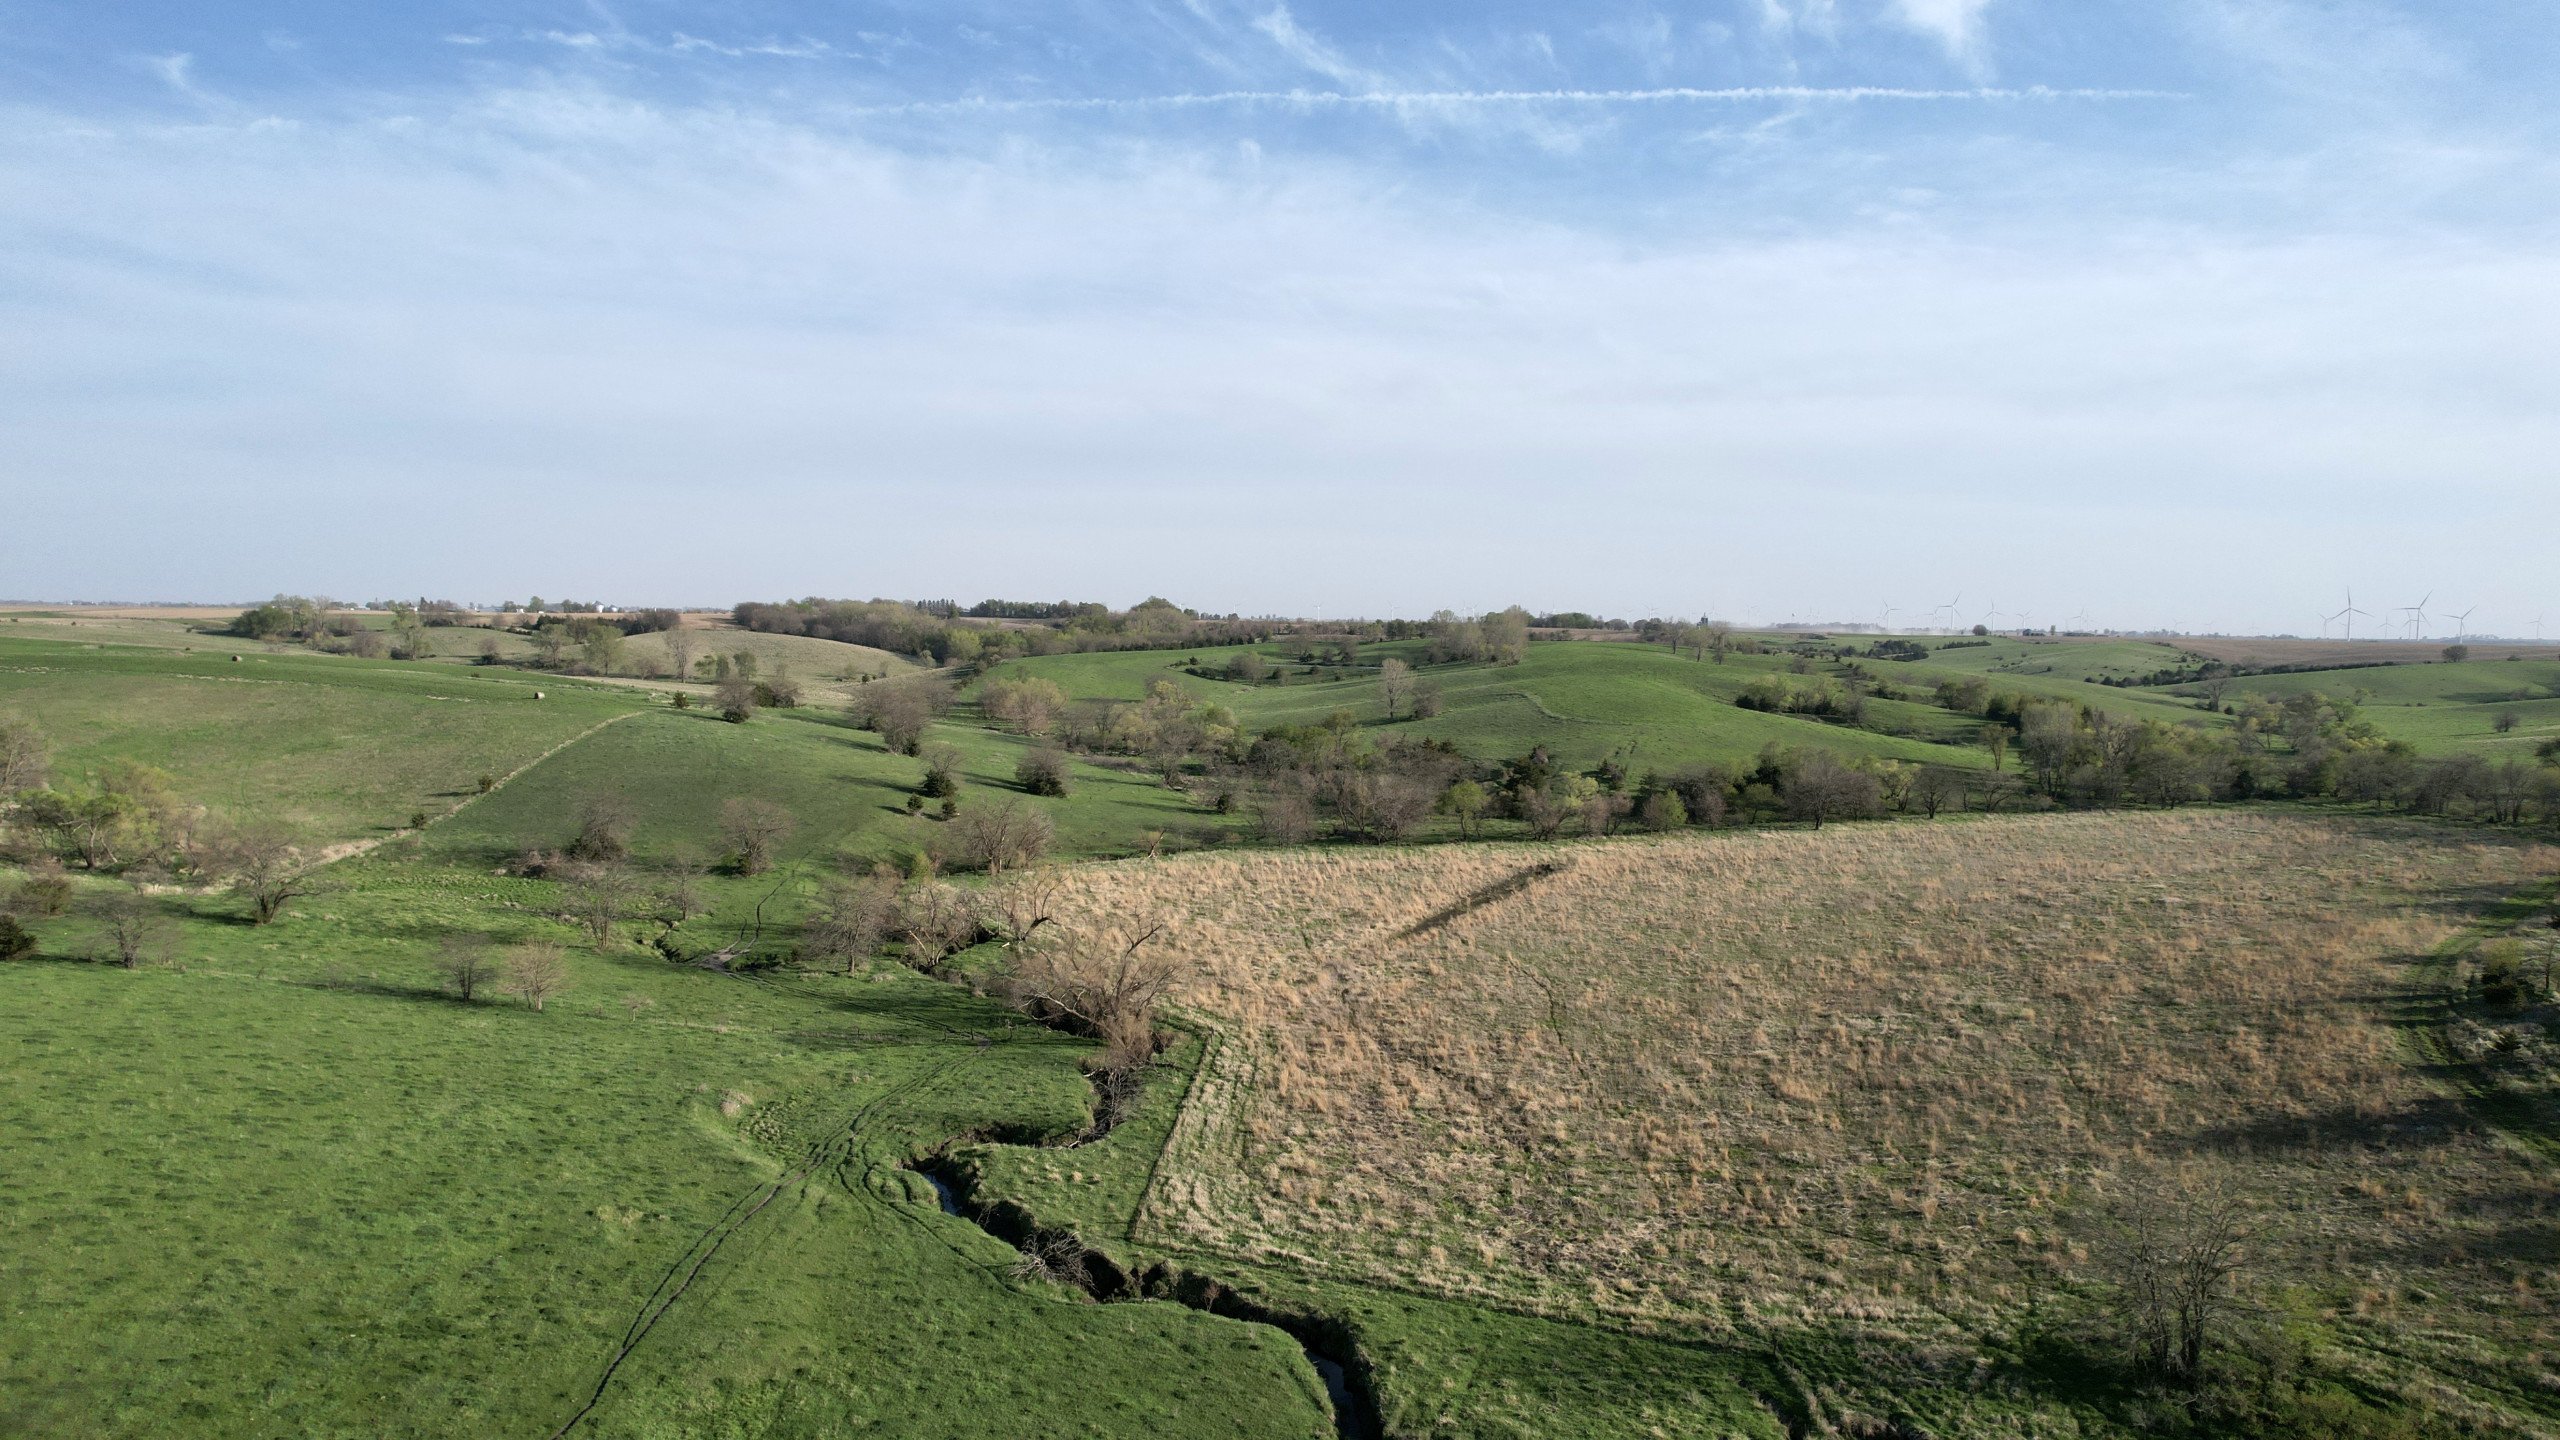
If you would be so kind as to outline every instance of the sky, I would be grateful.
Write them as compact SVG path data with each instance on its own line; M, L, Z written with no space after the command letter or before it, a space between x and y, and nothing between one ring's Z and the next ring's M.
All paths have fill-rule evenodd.
M0 598L230 601L276 593L706 604L796 595L1137 600L1152 593L1215 612L1378 617L1505 606L1776 621L1921 621L2316 634L2350 591L2368 613L2426 601L2434 634L2560 634L2560 106L2560 11L2538 0L1717 0L1693 5L1204 0L321 5L0 2Z

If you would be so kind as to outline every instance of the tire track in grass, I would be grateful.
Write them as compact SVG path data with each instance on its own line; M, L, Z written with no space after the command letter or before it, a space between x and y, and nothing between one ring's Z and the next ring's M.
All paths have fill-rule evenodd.
M2560 1162L2560 1134L2535 1102L2504 1087L2477 1064L2458 1056L2447 1032L2456 1015L2458 963L2486 939L2515 925L2560 895L2560 881L2545 881L2516 893L2427 955L2400 1021L2417 1064L2453 1094L2483 1127L2508 1138L2544 1162Z
M562 751L587 739L606 728L652 711L635 709L608 718L556 744L530 760L494 780L488 788L468 796L450 809L429 819L426 826L399 828L388 834L364 840L343 842L321 848L307 869L315 870L345 859L368 853L389 841L420 833L427 828L451 818Z
M864 1125L890 1102L908 1097L933 1084L984 1052L983 1045L883 1091L858 1109L838 1134L812 1147L800 1165L769 1182L749 1188L680 1252L641 1304L584 1404L550 1435L550 1440L562 1440L601 1404L620 1368L689 1290L722 1248L786 1190L803 1182L823 1167L839 1169L849 1160Z

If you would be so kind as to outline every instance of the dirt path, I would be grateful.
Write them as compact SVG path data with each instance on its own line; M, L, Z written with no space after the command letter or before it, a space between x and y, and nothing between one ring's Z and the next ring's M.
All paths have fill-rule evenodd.
M460 813L476 802L496 792L518 777L564 750L589 738L603 729L649 712L644 710L633 710L606 719L562 741L497 779L486 789L468 796L450 809L429 819L427 825L432 826ZM317 851L308 869L318 869L345 859L368 853L387 842L418 833L425 827L409 827L370 839L342 842L325 847Z

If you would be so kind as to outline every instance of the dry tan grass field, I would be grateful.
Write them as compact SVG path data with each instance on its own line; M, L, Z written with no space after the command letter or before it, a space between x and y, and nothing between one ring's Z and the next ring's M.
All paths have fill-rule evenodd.
M2536 1172L2463 1121L2408 1063L2388 1011L2410 964L2500 896L2560 870L2560 848L2411 826L2269 812L2051 816L1522 847L1194 855L1076 871L1070 920L1107 927L1161 914L1192 972L1181 999L1221 1031L1147 1201L1141 1238L1542 1312L1707 1328L1815 1322L1924 1338L1991 1326L2088 1261L2079 1215L2150 1164L2215 1163L2238 1175L2269 1218L2266 1274L2338 1297L2394 1347L2461 1351L2483 1334L2537 1372L2560 1274L2518 1265L2497 1241ZM2390 1337L2392 1314L2413 1287L2484 1297L2470 1307L2429 1306L2429 1337Z

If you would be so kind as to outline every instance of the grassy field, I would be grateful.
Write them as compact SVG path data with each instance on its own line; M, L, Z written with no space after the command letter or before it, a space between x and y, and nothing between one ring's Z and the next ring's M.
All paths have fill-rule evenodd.
M184 801L283 819L345 855L275 926L251 927L227 894L155 886L169 946L140 971L87 962L103 937L84 913L34 920L42 952L0 971L0 1434L549 1434L596 1398L578 1433L624 1436L1319 1436L1330 1429L1320 1378L1282 1330L1168 1303L1094 1305L936 1204L910 1162L947 1153L982 1202L1006 1202L1199 1300L1211 1283L1353 1359L1387 1435L1664 1437L1854 1433L1888 1419L1944 1435L2144 1434L2143 1400L2055 1323L2091 1294L2086 1218L2146 1162L2238 1166L2272 1225L2255 1282L2351 1406L2419 1406L2494 1434L2560 1433L2544 1306L2560 1294L2560 1245L2546 1216L2554 1013L2481 1002L2492 912L2531 967L2560 943L2496 905L2560 872L2552 847L2486 832L2268 810L2029 816L1577 843L1255 851L1116 860L1070 873L1080 924L1175 918L1189 1037L1156 1065L1136 1119L1077 1146L987 1143L1087 1129L1091 1046L884 959L837 973L727 973L666 960L637 921L599 950L565 922L562 886L506 873L523 852L564 846L590 798L620 798L637 867L718 860L721 803L768 799L797 821L770 875L714 874L668 950L700 956L789 924L824 875L911 856L943 823L905 811L924 768L819 704L732 726L640 690L481 667L0 630L0 711L41 725L67 780L125 758L165 767ZM1520 667L1429 666L1449 712L1390 727L1498 758L1547 742L1569 763L1743 761L1770 740L1972 764L1967 717L1880 701L1902 737L1741 710L1730 698L1786 656L1701 662L1644 646L1539 644ZM1067 798L1023 797L1011 777L1025 745L961 708L926 737L962 753L963 807L1014 800L1049 814L1070 858L1217 845L1244 825L1129 767L1078 761ZM1180 674L1185 655L1142 651L1022 661L1084 696L1133 699L1162 677L1261 726L1352 710L1382 732L1370 677L1250 687ZM569 988L544 1006L441 994L435 957L453 936L566 946ZM2185 697L2100 687L2023 642L1869 667L1899 686L1965 672L2194 717ZM2485 672L2538 674L2530 661L2363 671L2374 712L2460 713Z
M1131 1228L1136 1243L1334 1282L1396 1288L1495 1310L1863 1357L1840 1393L1873 1412L1897 1404L1936 1434L2105 1432L2105 1412L2055 1390L1979 1392L1943 1382L1951 1363L2019 1364L2038 1301L2088 1279L2086 1215L2149 1162L2174 1160L2228 1167L2269 1218L2263 1282L2303 1314L2316 1363L2355 1386L2518 1434L2560 1423L2537 1356L2552 1341L2542 1297L2560 1278L2538 1165L2464 1125L2404 1054L2389 1003L2410 965L2513 892L2560 872L2560 849L2411 827L2275 814L2055 817L1587 845L1558 852L1528 848L1182 858L1082 872L1076 894L1087 924L1164 914L1194 974L1185 999L1219 1031Z

